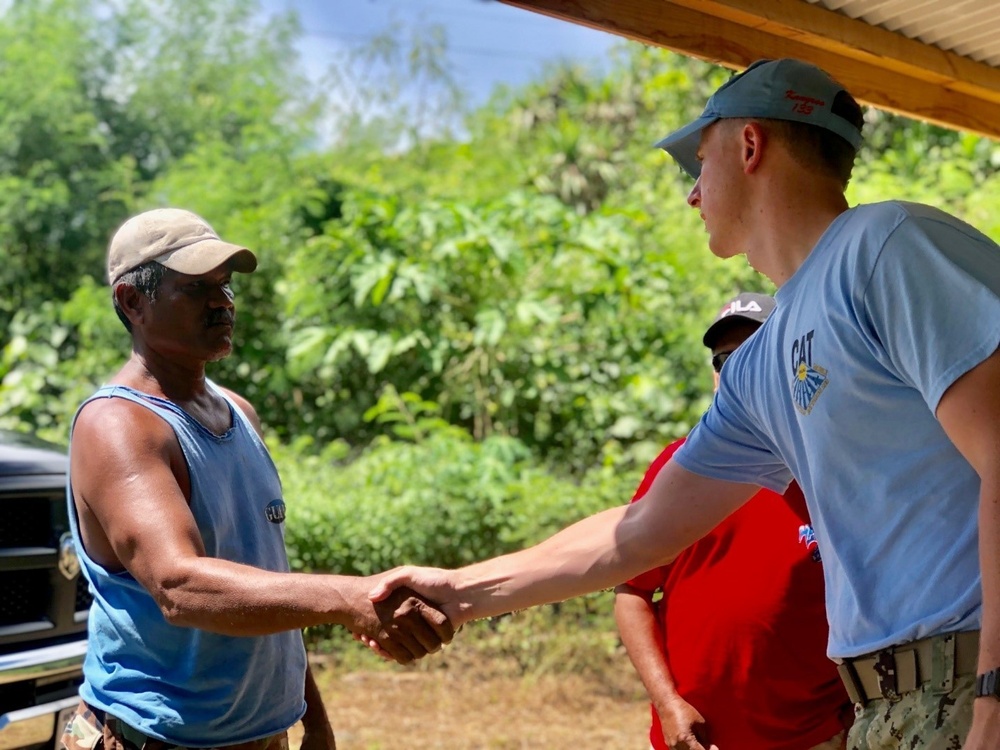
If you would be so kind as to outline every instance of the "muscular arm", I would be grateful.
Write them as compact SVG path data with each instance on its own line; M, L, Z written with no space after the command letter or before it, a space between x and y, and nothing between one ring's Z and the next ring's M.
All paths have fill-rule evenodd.
M127 570L154 598L168 622L234 636L256 636L325 623L340 624L355 632L381 638L382 621L365 594L378 577L366 578L273 572L208 556L188 504L188 476L178 442L169 426L148 410L120 399L102 399L86 405L76 422L71 447L71 479L84 545L93 559L111 570ZM439 614L434 630L448 640L450 628ZM430 627L413 635L436 649ZM388 650L396 657L399 650L394 646ZM408 635L400 637L414 645Z
M983 618L979 660L979 673L1000 667L1000 351L995 353L957 380L944 394L937 407L937 417L951 440L976 471L981 481L979 512L979 553L982 578ZM965 747L993 747L986 743L1000 736L1000 702L989 697L975 701L973 730Z
M643 502L613 508L586 518L533 547L453 571L406 567L394 570L371 594L377 599L397 585L407 585L440 604L455 624L567 598L612 586L673 559L683 549L704 535L757 491L755 486L708 479L686 471L673 460L659 473Z

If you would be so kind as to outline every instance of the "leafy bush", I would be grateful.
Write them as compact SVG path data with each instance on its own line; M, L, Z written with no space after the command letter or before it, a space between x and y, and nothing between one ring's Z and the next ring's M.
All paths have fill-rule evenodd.
M289 510L286 539L293 569L366 576L404 563L456 567L521 548L590 513L625 499L592 482L582 485L550 475L532 460L526 448L513 438L493 437L478 443L456 429L437 432L418 443L378 440L355 460L345 465L333 459L339 449L336 443L322 455L305 455L306 440L292 447L271 446L282 475Z
M511 464L493 458L494 445L478 445L459 436L439 435L421 444L379 441L354 462L340 467L320 457L307 457L292 468L282 467L289 512L286 538L294 568L309 571L325 571L365 576L406 562L453 566L498 553L499 509L505 486L516 470Z

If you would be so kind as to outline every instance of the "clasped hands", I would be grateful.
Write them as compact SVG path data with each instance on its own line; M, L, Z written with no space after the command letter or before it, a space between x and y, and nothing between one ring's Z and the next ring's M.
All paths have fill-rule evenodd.
M455 630L449 618L430 601L422 597L408 587L395 588L386 598L371 603L375 620L367 619L358 629L352 628L355 639L360 641L384 658L393 660L401 664L408 664L427 655L438 651L453 638Z
M449 597L407 574L413 571L433 570L405 567L363 579L369 586L366 594L371 608L371 616L362 618L352 630L355 638L384 658L403 664L408 664L438 650L453 639L456 627L456 613L446 614L447 607L437 603Z

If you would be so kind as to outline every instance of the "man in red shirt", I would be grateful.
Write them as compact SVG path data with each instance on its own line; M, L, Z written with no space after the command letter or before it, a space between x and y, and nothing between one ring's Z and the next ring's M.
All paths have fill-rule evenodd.
M651 746L655 750L842 750L846 741L845 728L852 718L848 699L834 664L825 657L827 630L820 559L800 488L794 482L783 496L765 489L665 567L648 572L616 588L615 613L623 643L652 700ZM716 385L724 360L759 327L776 305L772 297L745 292L726 304L702 340L711 351ZM641 499L683 439L670 444L650 466L632 501Z

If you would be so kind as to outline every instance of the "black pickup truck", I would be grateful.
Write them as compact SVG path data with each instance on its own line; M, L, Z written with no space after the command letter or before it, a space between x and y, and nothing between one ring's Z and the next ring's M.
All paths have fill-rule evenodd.
M78 701L77 693L86 646L86 622L91 599L77 557L67 521L65 487L68 464L65 450L24 435L0 431L0 750L55 748L62 725Z

